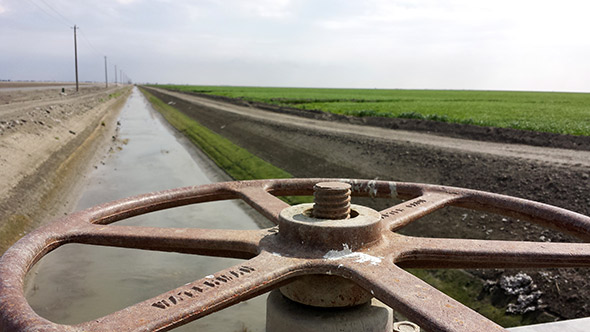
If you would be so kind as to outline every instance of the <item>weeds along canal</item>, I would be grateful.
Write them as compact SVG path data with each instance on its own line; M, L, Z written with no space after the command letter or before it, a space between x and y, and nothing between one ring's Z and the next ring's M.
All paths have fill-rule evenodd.
M32 270L26 283L25 291L31 307L40 315L54 322L66 324L74 324L98 318L239 263L238 259L231 259L73 244L68 244L59 248L43 258ZM148 192L214 182L214 176L208 168L205 161L200 159L164 121L135 87L120 115L119 143L88 176L85 189L77 205L76 211L109 201ZM244 229L258 229L254 220L241 204L233 201L222 201L194 205L157 212L128 219L117 224L158 227ZM266 296L260 296L178 328L174 331L264 331Z

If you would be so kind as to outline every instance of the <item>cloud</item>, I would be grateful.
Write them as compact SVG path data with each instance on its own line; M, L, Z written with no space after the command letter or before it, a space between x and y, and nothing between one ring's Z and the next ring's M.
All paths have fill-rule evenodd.
M427 28L434 26L456 27L479 26L492 22L501 22L503 19L501 15L489 15L493 7L486 7L468 3L463 3L459 0L441 2L428 0L418 0L410 2L398 1L370 0L365 6L354 8L355 11L333 18L317 21L318 26L330 30L354 30L363 29L363 32L373 31L392 31L405 26Z
M136 2L138 2L141 0L115 0L119 3L124 5L128 5Z
M116 64L138 80L212 83L223 84L432 88L450 88L588 90L590 44L585 36L590 29L590 20L586 19L590 4L587 0L561 0L558 4L549 1L519 0L474 1L470 0L248 0L110 0L99 2L88 0L51 0L51 6L82 28L81 32L99 52L94 52L83 37L78 46L81 59L94 62L82 71L93 79L102 80L103 53L109 56L109 64ZM13 76L34 76L34 71L26 69L32 63L45 63L39 48L51 53L56 61L61 53L66 75L70 74L72 31L28 1L0 0L0 18L11 17L0 22L0 44L7 46L2 58L22 59Z
M288 17L292 15L293 0L259 0L243 1L239 0L231 1L227 1L223 1L224 5L230 5L236 12L267 19L280 19Z

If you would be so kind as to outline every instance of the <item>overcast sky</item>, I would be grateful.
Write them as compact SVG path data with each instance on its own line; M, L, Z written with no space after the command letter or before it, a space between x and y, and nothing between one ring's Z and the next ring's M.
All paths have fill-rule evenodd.
M358 0L99 0L0 0L0 79L23 80L74 80L73 24L80 26L78 44L80 81L104 81L104 55L108 56L109 80L113 80L115 64L136 82L169 82L186 84L325 87L463 89L574 91L590 92L590 1L584 0L439 0Z

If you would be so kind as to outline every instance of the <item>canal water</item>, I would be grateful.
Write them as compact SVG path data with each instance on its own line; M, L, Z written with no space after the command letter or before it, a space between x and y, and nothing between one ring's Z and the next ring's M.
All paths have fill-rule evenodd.
M35 311L42 316L57 323L74 324L98 318L239 263L241 260L94 246L70 244L61 247L43 258L34 268L26 284L27 299ZM120 150L116 149L89 175L86 189L77 206L77 211L105 202L147 192L212 182L212 176L193 153L189 153L182 140L164 121L135 87L121 113L119 137L125 143ZM223 201L195 205L157 212L123 221L117 224L160 227L247 229L257 229L256 223L239 203L232 201ZM264 331L266 294L205 317L173 331Z

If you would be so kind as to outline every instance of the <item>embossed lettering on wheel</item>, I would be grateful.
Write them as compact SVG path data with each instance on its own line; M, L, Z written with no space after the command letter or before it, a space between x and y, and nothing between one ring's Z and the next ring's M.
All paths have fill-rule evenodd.
M532 201L478 191L439 186L396 182L342 179L289 179L233 182L182 188L143 195L101 205L63 218L24 237L0 258L0 331L165 331L286 284L295 277L326 275L357 285L362 293L347 300L353 303L369 293L428 331L503 331L500 327L406 272L400 267L439 268L590 267L590 243L544 243L426 238L414 238L394 232L421 217L446 206L457 206L513 216L574 235L583 240L590 240L590 217ZM56 248L67 243L91 244L247 259L243 263L95 320L72 326L55 324L37 315L26 302L23 292L23 281L29 268L44 255ZM203 202L238 198L243 200L279 226L262 230L237 230L179 229L121 226L112 223L129 217L167 208ZM368 196L380 198L398 197L407 201L377 213L365 207L350 205L339 197L337 203L330 203L330 197L324 199L330 207L321 215L334 213L338 218L317 222L307 206L291 207L275 196L313 194L314 186L321 182L348 182L353 196Z

